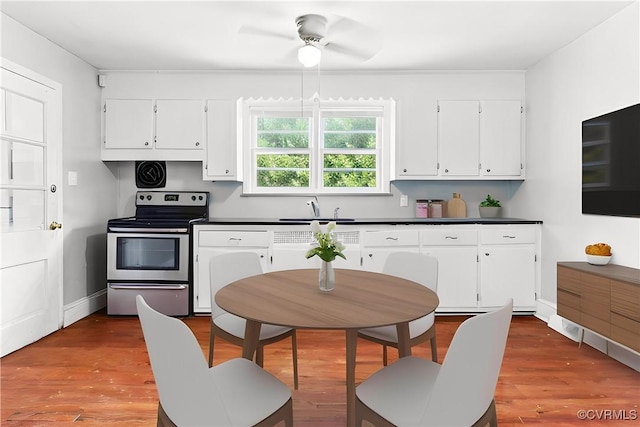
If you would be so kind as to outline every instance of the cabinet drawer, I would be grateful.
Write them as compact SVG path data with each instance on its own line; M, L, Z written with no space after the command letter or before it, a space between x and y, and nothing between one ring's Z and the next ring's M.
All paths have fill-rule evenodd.
M447 230L430 230L421 232L421 242L422 246L450 246L473 245L477 245L478 241L478 235L476 231L468 230L457 230L449 229Z
M640 322L635 321L626 317L619 315L615 313L611 313L611 338L637 351L640 351Z
M199 231L199 246L204 247L269 247L269 237L267 231Z
M581 282L580 272L579 271L560 266L557 266L557 286L558 290L564 290L575 294L580 295L582 287Z
M612 313L616 313L640 323L640 286L613 280L611 282L611 309Z
M581 318L580 309L581 305L580 296L570 292L566 292L558 288L557 297L557 310L559 315L567 319L579 323Z
M409 230L392 230L388 231L384 230L378 231L366 231L363 236L363 245L366 247L371 247L375 246L380 247L411 246L418 246L419 242L419 234L417 231Z
M519 228L515 229L507 228L499 228L497 229L487 229L480 230L480 242L483 244L511 244L532 243L536 243L536 231L532 228Z

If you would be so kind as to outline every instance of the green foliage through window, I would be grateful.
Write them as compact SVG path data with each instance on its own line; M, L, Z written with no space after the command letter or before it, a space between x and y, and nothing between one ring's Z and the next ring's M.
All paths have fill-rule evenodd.
M309 111L255 109L253 114L254 138L251 142L253 157L254 184L256 189L289 189L318 191L323 189L368 189L373 190L380 187L380 170L382 110L361 110L358 115L358 107L354 106L352 110L329 110L316 109L314 114Z

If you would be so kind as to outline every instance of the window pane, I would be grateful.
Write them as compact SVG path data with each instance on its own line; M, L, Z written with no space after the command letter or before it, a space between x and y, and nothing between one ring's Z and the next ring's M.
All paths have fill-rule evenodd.
M259 117L257 120L257 147L286 148L307 148L309 145L309 118L290 118L268 117Z
M288 187L309 188L309 172L307 171L279 170L281 171L265 170L257 170L257 187Z
M257 156L257 183L258 187L309 187L309 156L305 154L266 154Z
M376 156L372 154L368 155L361 155L329 154L324 156L323 183L324 187L376 187Z
M376 117L341 117L339 118L324 118L324 148L361 148L376 149Z
M356 187L365 188L376 188L376 171L352 171L350 172L327 172L323 173L323 177L324 187L347 187L352 188Z

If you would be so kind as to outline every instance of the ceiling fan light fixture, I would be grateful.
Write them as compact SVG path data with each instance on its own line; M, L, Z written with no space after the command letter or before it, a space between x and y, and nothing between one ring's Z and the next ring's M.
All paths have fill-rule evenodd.
M321 57L321 53L320 49L315 46L311 44L307 43L298 50L298 58L301 64L305 67L312 67L318 65L320 61Z

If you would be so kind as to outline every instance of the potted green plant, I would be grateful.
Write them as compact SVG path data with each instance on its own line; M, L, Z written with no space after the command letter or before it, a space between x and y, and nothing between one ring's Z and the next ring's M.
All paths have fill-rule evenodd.
M480 217L485 218L494 218L500 216L501 206L500 201L495 199L489 194L488 194L485 200L480 203L479 208Z

